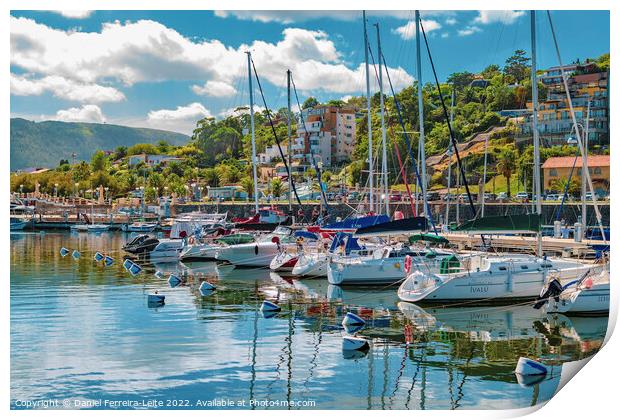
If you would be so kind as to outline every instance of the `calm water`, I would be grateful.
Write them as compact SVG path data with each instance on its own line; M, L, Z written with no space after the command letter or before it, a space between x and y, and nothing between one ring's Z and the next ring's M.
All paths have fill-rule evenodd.
M286 279L265 270L218 268L215 263L206 262L152 266L145 263L143 273L133 279L122 267L121 245L128 239L123 233L86 234L55 233L39 234L11 234L11 406L22 409L27 402L68 399L70 408L77 402L144 400L162 402L165 408L196 408L222 401L245 401L245 408L282 409L289 403L308 409L412 409L519 408L550 399L557 386L559 374L530 387L519 384L513 372L518 356L540 357L550 364L578 360L596 353L603 341L608 318L547 317L527 307L469 308L423 308L398 302L395 290L377 291L328 287L326 279L302 281ZM342 315L350 310L372 320L360 334L372 340L368 354L342 354ZM181 274L186 283L174 289L153 275L156 269ZM272 318L264 318L258 309L263 299L279 300L283 312ZM105 268L91 259L96 250L107 251L116 259L115 264ZM147 294L156 290L166 295L165 307L148 308ZM196 288L205 278L219 287L213 295L203 298ZM59 256L61 246L83 252L80 260ZM413 325L413 344L405 345L404 325ZM260 408L249 404L250 399L259 402Z

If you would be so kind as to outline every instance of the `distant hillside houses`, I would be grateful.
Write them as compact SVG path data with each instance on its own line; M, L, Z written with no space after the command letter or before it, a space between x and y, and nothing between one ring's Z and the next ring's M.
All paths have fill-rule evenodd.
M609 113L608 86L609 72L599 72L594 62L576 63L564 66L575 116L584 135L587 127L589 144L605 147L609 145L609 134L608 117ZM561 74L561 69L557 67L551 67L538 76L538 80L547 88L547 99L539 101L538 114L538 127L542 145L546 147L570 143L576 137ZM530 100L525 110L502 110L500 115L518 118L518 131L516 135L517 142L524 142L531 141L532 135L532 104ZM589 122L587 120L589 105Z
M144 163L147 167L159 166L157 165L165 166L171 162L180 162L184 159L174 156L169 155L149 154L143 153L140 154L128 156L128 163L129 167L133 167L139 165L137 164Z

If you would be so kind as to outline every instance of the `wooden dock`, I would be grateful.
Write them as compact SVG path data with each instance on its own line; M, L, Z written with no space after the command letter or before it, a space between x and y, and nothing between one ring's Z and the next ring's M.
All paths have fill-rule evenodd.
M602 246L606 243L601 240L591 240L585 239L581 242L575 242L574 239L567 239L548 237L543 237L542 241L543 251L548 254L561 255L568 257L587 258L592 258L596 252L590 246L597 245ZM537 243L535 236L499 235L484 235L487 245L490 241L492 248L497 250L508 251L535 252ZM450 233L442 235L460 249L479 249L482 245L482 240L480 235L476 235Z

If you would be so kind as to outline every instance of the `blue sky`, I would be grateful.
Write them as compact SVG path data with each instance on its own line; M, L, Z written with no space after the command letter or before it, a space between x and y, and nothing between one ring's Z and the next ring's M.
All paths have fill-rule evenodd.
M115 123L190 133L197 119L209 115L220 118L234 108L249 103L244 50L251 49L264 86L268 106L273 109L286 106L286 69L291 68L302 100L311 95L323 100L365 93L361 12L240 11L232 12L195 11L159 11L25 12L12 11L11 23L11 115L37 120L59 120ZM457 71L477 72L493 62L501 66L514 49L530 50L529 12L508 11L421 11L440 80ZM394 82L399 89L413 82L415 73L415 41L412 11L372 12L368 15L370 40L376 55L375 21L379 23L383 50ZM553 11L552 15L564 62L594 57L609 51L609 11ZM557 61L545 12L537 12L539 68L556 65ZM426 54L423 49L423 79L428 82L432 76Z

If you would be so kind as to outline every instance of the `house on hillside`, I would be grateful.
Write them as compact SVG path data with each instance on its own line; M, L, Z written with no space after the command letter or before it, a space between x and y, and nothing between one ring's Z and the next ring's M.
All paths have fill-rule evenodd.
M184 159L175 156L167 155L153 155L143 153L140 154L128 156L128 164L130 167L135 166L141 163L145 163L149 167L160 165L164 166L171 162L180 162Z
M542 166L543 172L543 187L545 191L549 191L554 190L555 181L563 179L567 180L574 165L575 169L573 172L573 179L581 180L582 168L582 160L579 156L576 161L574 156L569 156L565 157L554 157L547 159ZM609 193L610 181L610 155L589 155L587 162L588 168L593 184L595 191L600 195L606 195Z

